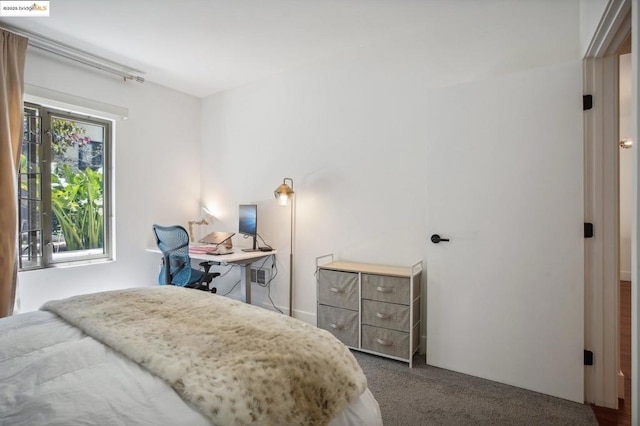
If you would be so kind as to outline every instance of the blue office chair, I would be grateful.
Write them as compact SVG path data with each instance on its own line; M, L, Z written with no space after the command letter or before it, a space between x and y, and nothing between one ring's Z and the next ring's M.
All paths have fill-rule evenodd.
M216 293L217 289L215 287L209 288L211 281L221 273L208 272L214 262L201 262L200 265L205 271L198 270L191 267L191 261L189 255L189 237L187 231L180 225L166 227L154 224L153 229L158 247L161 251L163 255L163 266L158 279L160 285L174 285L197 289Z

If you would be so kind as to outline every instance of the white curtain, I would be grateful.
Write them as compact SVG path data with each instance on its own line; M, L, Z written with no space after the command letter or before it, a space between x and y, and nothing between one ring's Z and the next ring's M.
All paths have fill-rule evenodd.
M0 318L12 315L16 295L17 267L18 211L17 196L17 182L23 126L23 102L24 68L28 39L0 29Z

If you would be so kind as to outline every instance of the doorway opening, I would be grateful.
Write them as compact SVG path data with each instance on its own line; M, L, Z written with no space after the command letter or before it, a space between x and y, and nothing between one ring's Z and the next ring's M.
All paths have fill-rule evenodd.
M617 313L618 324L616 353L619 367L617 392L618 404L617 409L594 406L593 410L598 420L600 425L631 425L631 402L632 392L631 383L632 379L631 370L631 248L632 230L632 201L633 157L634 142L632 138L632 100L630 38L620 48L618 59L618 132L619 136L617 156L618 194L618 219L618 253L619 273Z
M632 210L633 194L632 186L633 180L633 156L634 142L632 136L632 114L631 41L630 36L625 43L621 46L619 58L619 164L618 172L619 180L619 253L620 277L618 322L619 320L618 343L618 353L620 369L618 389L618 398L629 403L619 402L619 409L629 409L630 414L631 386L631 281L632 260L631 249L633 208Z

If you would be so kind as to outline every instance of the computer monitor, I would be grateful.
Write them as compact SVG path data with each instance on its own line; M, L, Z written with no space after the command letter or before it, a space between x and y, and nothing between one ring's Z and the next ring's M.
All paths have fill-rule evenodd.
M253 204L243 204L239 206L239 233L253 237L253 242L252 249L247 249L243 251L257 251L257 205Z

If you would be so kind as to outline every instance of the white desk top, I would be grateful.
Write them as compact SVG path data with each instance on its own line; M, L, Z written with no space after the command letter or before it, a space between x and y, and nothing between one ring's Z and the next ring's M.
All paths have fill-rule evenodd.
M242 248L232 248L233 253L227 254L214 255L197 253L189 253L190 258L194 260L214 261L226 264L247 264L252 263L260 259L271 255L275 255L278 251L274 250L267 252L260 251L250 252L245 252L240 249ZM161 254L161 251L156 247L151 248L147 248L146 251Z

